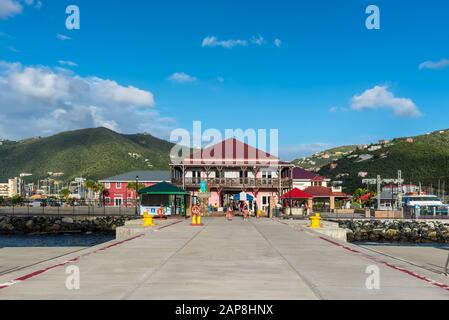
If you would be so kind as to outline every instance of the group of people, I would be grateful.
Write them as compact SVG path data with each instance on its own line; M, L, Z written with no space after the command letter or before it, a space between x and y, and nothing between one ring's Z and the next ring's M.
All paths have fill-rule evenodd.
M231 221L234 215L234 212L238 210L242 215L244 220L248 220L250 218L251 214L247 203L242 201L241 201L239 205L237 206L233 203L229 205L228 206L226 214L226 219L229 221Z

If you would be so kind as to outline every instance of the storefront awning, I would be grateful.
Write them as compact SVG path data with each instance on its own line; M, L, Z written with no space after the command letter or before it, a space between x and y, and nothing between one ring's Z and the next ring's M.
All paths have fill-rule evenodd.
M251 195L244 192L242 192L238 194L232 196L233 200L238 201L253 201L254 199L255 198Z
M154 195L187 195L187 193L185 190L178 187L172 184L165 182L161 182L149 187L139 190L139 194Z

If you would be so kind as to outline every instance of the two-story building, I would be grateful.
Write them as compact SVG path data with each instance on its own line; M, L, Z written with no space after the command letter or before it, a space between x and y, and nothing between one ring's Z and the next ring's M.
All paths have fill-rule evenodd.
M292 168L292 188L296 188L303 191L311 187L320 187L329 188L333 192L342 192L342 186L337 184L335 181L332 183L331 179L321 176L315 172L309 171L299 167Z
M219 208L227 205L232 201L232 197L239 193L244 192L254 197L258 209L266 211L274 207L283 193L291 189L292 185L292 173L293 165L283 162L277 157L233 138L225 140L215 145L192 153L178 163L171 163L172 177L172 183L188 191L194 198L202 181L206 181L211 195L209 199L209 204Z
M114 206L118 207L123 206L135 206L135 202L137 197L136 192L134 188L128 188L128 183L137 183L142 184L146 187L148 187L164 181L169 183L171 179L170 171L132 171L123 174L103 179L99 181L103 185L106 190L105 195L105 206Z

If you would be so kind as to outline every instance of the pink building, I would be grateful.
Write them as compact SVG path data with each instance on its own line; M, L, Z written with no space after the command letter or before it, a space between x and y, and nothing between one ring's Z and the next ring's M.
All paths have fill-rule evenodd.
M132 189L128 189L128 183L135 183L137 179L140 185L141 182L146 188L162 181L170 182L171 178L170 171L133 171L101 180L98 182L102 183L106 190L105 195L105 202L106 206L113 206L117 207L124 206L124 207L131 206L135 206L136 196L136 192Z
M179 163L171 163L172 183L186 190L193 196L198 193L201 181L206 181L211 193L209 204L216 207L226 206L231 200L231 196L244 192L253 196L257 204L256 208L267 212L278 203L280 195L291 189L292 183L292 173L293 165L282 162L279 158L251 146L236 139L229 139L212 146L193 153Z

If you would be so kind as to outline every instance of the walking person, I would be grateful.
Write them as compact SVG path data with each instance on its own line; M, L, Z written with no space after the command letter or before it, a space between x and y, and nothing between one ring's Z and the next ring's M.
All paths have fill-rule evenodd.
M249 216L249 212L247 204L245 204L247 203L243 204L243 216L245 221L249 219L248 214Z
M257 201L254 201L254 207L255 217L258 218L259 218L258 209Z
M232 221L233 213L233 208L230 204L227 209L226 217L228 221Z

